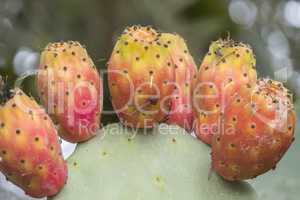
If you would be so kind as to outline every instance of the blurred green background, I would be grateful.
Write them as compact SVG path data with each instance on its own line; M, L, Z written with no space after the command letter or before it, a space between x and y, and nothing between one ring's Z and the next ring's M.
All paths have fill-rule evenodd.
M42 0L0 0L0 74L6 78L9 83L13 84L18 77L35 69L38 63L40 51L50 42L65 40L77 40L85 45L99 70L104 69L113 47L115 40L125 27L136 24L149 25L166 32L175 32L183 36L186 40L198 66L207 50L211 41L230 35L233 39L247 43L252 46L257 57L257 66L260 76L267 76L283 82L295 93L295 100L300 94L300 59L299 55L300 45L300 1L292 0L168 0ZM295 143L276 170L251 182L256 188L262 200L277 199L288 200L299 199L300 183L300 155L300 142L297 138ZM37 97L34 85L34 78L26 78L23 88L27 93ZM104 116L104 123L112 122L117 119L113 116ZM109 95L106 89L105 109L110 108Z

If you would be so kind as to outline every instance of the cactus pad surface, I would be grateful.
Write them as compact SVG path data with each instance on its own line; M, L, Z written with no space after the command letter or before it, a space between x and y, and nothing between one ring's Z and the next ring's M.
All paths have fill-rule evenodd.
M69 180L63 191L51 200L81 200L85 199L94 200L152 200L156 199L167 200L180 200L184 199L191 200L252 200L256 199L256 193L248 183L244 182L227 182L214 173L210 173L211 164L210 161L210 151L209 147L200 142L182 129L177 126L162 124L151 130L139 130L126 128L119 124L110 124L103 128L94 139L79 145L76 151L68 160L69 170Z

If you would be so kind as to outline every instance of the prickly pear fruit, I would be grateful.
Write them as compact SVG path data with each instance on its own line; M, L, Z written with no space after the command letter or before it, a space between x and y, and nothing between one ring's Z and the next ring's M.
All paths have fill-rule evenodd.
M81 142L89 139L95 135L96 131L99 127L103 96L102 93L102 84L101 79L94 65L85 48L77 42L69 41L70 42L53 43L49 44L42 53L41 56L40 65L37 80L39 94L48 110L48 111L59 124L59 135L64 139L70 142Z
M184 42L179 36L170 34L160 33L149 27L133 26L125 30L116 44L108 65L108 75L110 91L114 108L119 117L120 121L124 124L131 127L148 128L154 127L157 123L166 121L171 116L169 123L177 123L182 126L186 116L190 117L191 109L185 105L191 100L189 96L182 96L190 92L190 82L195 65L190 55ZM184 88L186 82L188 87Z
M61 149L57 133L53 123L47 114L38 104L19 89L8 91L1 91L0 122L0 170L7 178L10 181L22 188L30 196L39 198L41 197L52 196L58 193L65 184L67 179L67 166L61 154Z
M166 119L168 113L170 108L170 99L166 98L171 96L173 91L174 86L170 85L174 79L173 67L165 67L172 64L167 48L163 46L158 41L161 35L153 29L149 27L140 27L134 26L125 30L116 44L108 64L108 72L109 86L112 99L112 103L117 114L121 122L126 125L132 127L147 128L151 128L158 122Z
M229 39L224 40L220 39L212 43L209 48L209 51L204 58L199 70L198 77L193 96L193 104L196 117L195 122L195 131L197 136L203 141L208 144L211 144L212 136L220 132L221 120L220 116L225 108L227 104L234 95L238 94L244 98L249 96L251 90L257 79L257 74L255 69L256 61L252 51L250 47L242 43L237 43Z
M95 139L86 142L78 145L76 152L68 159L68 164L70 171L70 179L68 183L60 193L51 200L100 199L111 200L119 199L126 200L140 199L147 200L180 200L184 199L193 200L253 200L257 199L256 194L252 187L247 182L229 182L225 181L214 173L208 181L208 176L210 169L210 163L209 148L195 139L180 127L172 125L161 124L155 128L151 129L138 129L126 128L120 124L111 124L104 127L100 130Z
M213 169L217 171L221 176L228 180L241 180L253 178L275 167L288 149L294 139L294 131L296 118L291 95L287 89L279 82L268 79L261 79L252 91L250 100L238 95L229 103L225 109L224 116L224 127L220 134L215 135L212 144L212 163Z

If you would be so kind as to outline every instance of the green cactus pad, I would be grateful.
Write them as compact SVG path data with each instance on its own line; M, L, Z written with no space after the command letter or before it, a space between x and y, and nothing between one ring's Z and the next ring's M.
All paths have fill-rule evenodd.
M112 124L103 128L96 138L80 145L68 161L69 171L69 180L67 184L60 194L59 194L51 200L82 200L86 199L93 200L171 200L252 200L256 199L256 194L250 185L245 182L226 182L214 173L210 173L210 148L188 134L182 129L176 126L171 126L163 124L156 128L150 131L140 130L136 133L135 130L125 128L119 124Z

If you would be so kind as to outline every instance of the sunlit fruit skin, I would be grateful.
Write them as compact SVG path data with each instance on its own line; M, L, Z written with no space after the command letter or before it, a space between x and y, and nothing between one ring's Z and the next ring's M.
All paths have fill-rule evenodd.
M189 86L190 77L193 72L188 65L194 65L192 58L187 55L188 51L184 42L179 36L171 34L159 33L151 27L134 26L126 29L117 42L114 49L108 64L108 76L110 93L113 106L121 122L127 126L139 128L152 128L158 123L167 121L181 125L185 115L192 109L179 109L174 111L176 104L185 104L190 101L190 97L184 98L181 95L186 93L186 90L182 90L184 84L188 82ZM187 89L188 93L191 90Z
M19 89L15 89L11 98L6 102L0 106L0 156L1 160L0 165L0 170L7 178L10 181L22 188L30 196L38 198L56 195L67 181L67 167L62 155L58 135L53 123L47 114L33 99L29 97Z
M235 42L229 39L224 40L220 39L211 44L208 52L205 56L199 70L197 77L197 82L194 90L193 91L193 105L196 119L194 125L196 135L203 141L208 144L211 145L212 136L220 132L221 120L220 116L222 115L226 106L237 93L247 99L253 87L257 80L257 75L255 67L256 63L256 60L251 48L247 45Z
M242 180L254 178L272 169L275 169L276 165L280 160L288 149L294 140L294 132L296 119L296 115L293 107L292 94L279 82L268 79L260 79L252 91L250 101L239 94L232 100L226 108L223 116L224 124L221 134L214 135L212 146L212 163L213 169L225 179L231 181L238 180Z
M88 140L95 135L97 130L100 126L103 96L102 81L100 76L92 60L89 56L86 50L79 42L70 41L68 42L50 43L41 54L40 64L37 79L37 85L39 94L46 108L53 118L59 125L59 135L64 139L70 142L80 142Z
M171 100L171 108L168 117L167 124L175 124L180 126L184 128L189 132L193 129L194 116L192 106L192 92L196 82L196 76L197 68L193 58L189 52L188 48L183 38L175 34L163 33L160 39L162 43L169 45L170 51L170 55L172 59L174 68L174 81L176 87L173 92L173 97Z

